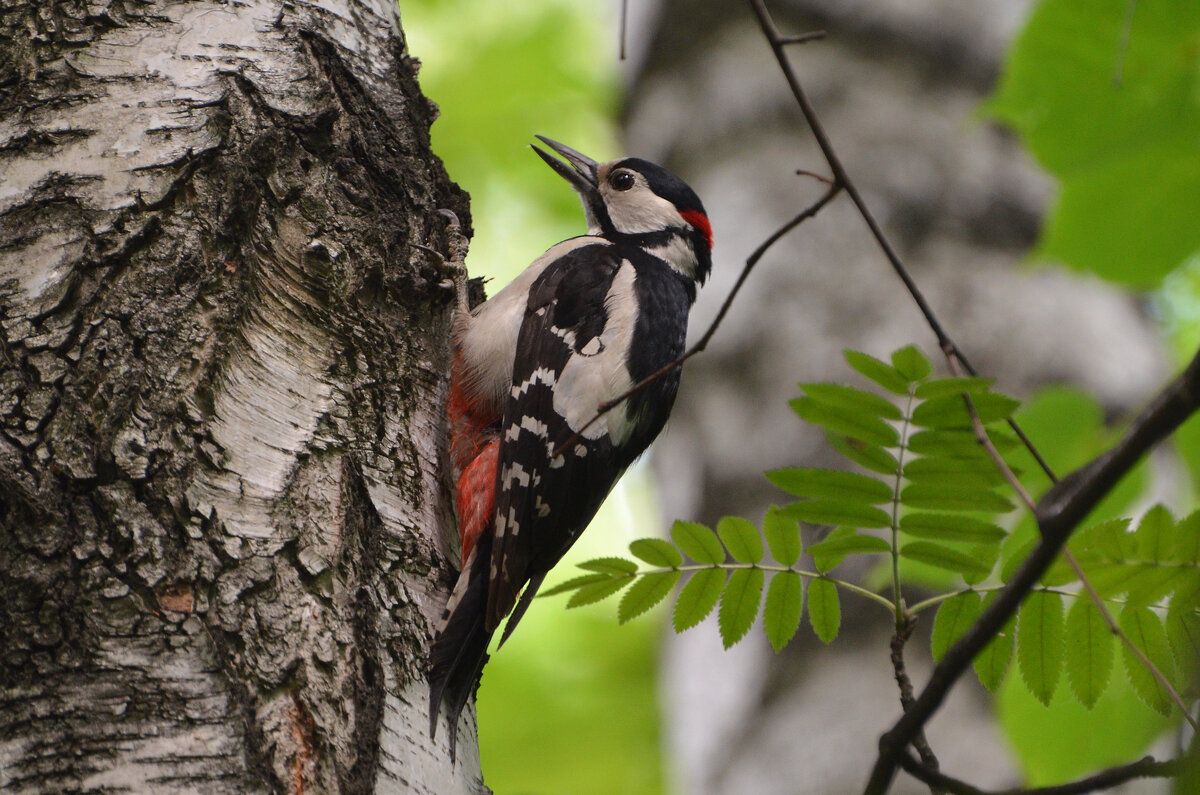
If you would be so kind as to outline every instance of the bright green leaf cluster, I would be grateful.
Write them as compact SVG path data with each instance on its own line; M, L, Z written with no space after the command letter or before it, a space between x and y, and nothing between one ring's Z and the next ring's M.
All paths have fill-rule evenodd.
M827 572L853 554L897 554L902 558L960 575L969 583L979 583L990 574L1007 533L990 519L1015 507L1004 491L1004 477L977 438L974 421L983 424L998 449L1012 448L1012 435L989 426L1008 418L1019 404L1012 398L990 391L991 380L971 377L933 378L931 362L913 345L894 352L889 363L855 350L844 353L850 367L902 401L902 406L875 393L851 386L801 383L804 395L790 403L800 417L824 428L833 446L848 459L872 474L790 467L766 473L773 484L801 499L784 508L790 516L814 524L834 525L835 530L809 550L819 571ZM892 542L862 531L892 529Z
M1158 506L1147 512L1133 532L1125 520L1108 521L1083 529L1072 538L1069 547L1123 633L1179 691L1193 682L1200 659L1200 511L1177 523L1165 508ZM1049 705L1064 671L1071 693L1090 710L1110 684L1118 644L1128 679L1141 700L1165 715L1172 709L1171 698L1151 670L1114 634L1106 618L1084 592L1073 570L1061 560L1043 578L1042 587L1029 595L1018 614L1014 635L1021 679L1038 700ZM933 645L935 656L940 656L974 618L970 601L978 598L968 592L943 601L935 618ZM1012 656L1014 634L1009 627L974 663L981 682L993 690L1000 684ZM1000 569L1003 582L1012 575L1032 544L1026 544ZM1064 597L1072 599L1067 608Z
M802 574L791 568L799 561L802 550L798 521L776 507L767 512L761 532L753 523L738 517L725 517L718 523L716 532L703 524L677 521L671 529L671 541L660 539L639 539L630 544L631 555L655 568L642 571L636 561L609 557L578 564L586 573L543 592L543 596L571 592L568 608L594 603L624 591L617 611L622 624L650 610L671 592L687 571L690 575L674 604L673 625L680 632L695 626L717 609L719 630L726 648L743 639L761 612L767 638L778 651L798 632L805 602ZM809 586L819 592L811 618L815 633L828 643L837 635L840 611L834 582L821 579ZM768 547L778 565L762 563Z
M679 633L700 623L716 609L719 631L726 648L744 638L760 614L767 639L778 652L795 635L806 612L815 635L827 644L837 637L842 616L838 589L849 589L889 607L900 620L936 603L931 646L936 660L966 633L1021 565L1037 541L1008 536L996 517L1013 509L1005 477L994 458L1020 446L1003 423L1017 407L1017 401L992 391L989 379L933 376L930 361L912 345L894 352L889 363L860 352L846 351L848 365L893 397L842 384L802 384L803 395L790 403L800 417L823 428L835 449L865 472L792 467L767 472L770 482L797 499L768 511L760 529L744 518L724 517L715 528L680 520L671 528L670 539L639 539L629 546L634 559L600 558L580 565L585 572L546 593L571 592L569 607L592 603L624 591L617 613L622 624L659 604L683 581L673 609L673 626ZM1103 522L1076 533L1069 547L1138 655L1122 645L1121 658L1134 691L1153 708L1168 713L1173 703L1157 677L1139 658L1143 655L1180 690L1190 685L1200 655L1200 511L1179 523L1161 506L1146 513L1133 532L1125 520ZM1038 701L1049 704L1064 676L1073 695L1090 710L1110 685L1118 643L1107 618L1086 596L1074 570L1061 561L1051 567L1015 617L974 660L975 673L987 689L998 689L1015 657L1021 680ZM832 570L854 555L890 555L895 577L901 561L960 577L966 588L909 607L831 576ZM803 553L799 522L833 526L822 540L808 547L816 572L796 569ZM901 582L892 591L899 601Z

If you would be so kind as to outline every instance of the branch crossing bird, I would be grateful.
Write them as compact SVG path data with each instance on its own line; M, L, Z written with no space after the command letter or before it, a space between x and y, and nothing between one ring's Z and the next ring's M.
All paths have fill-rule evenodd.
M626 158L600 164L565 145L537 136L558 158L535 145L532 149L581 196L588 233L557 243L492 298L469 312L465 305L464 273L459 275L459 308L453 325L453 359L447 417L461 539L461 570L436 632L431 654L430 735L436 734L441 705L446 702L450 725L450 752L454 755L459 715L479 681L491 637L508 614L501 645L517 625L550 570L580 536L617 480L663 429L677 394L681 370L671 370L587 426L601 404L616 398L684 353L689 312L711 268L712 230L697 193L669 171L644 159Z

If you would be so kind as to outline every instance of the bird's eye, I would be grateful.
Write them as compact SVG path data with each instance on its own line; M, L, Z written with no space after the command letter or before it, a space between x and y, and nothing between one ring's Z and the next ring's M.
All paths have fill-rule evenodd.
M609 178L610 185L615 189L619 191L626 191L632 188L635 183L635 177L630 171L615 171Z

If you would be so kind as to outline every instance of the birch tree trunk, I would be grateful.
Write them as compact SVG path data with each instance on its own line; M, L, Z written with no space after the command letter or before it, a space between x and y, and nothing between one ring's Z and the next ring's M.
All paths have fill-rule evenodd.
M457 766L426 737L425 653L430 622L446 593L450 518L439 436L451 298L440 267L411 243L444 246L439 207L467 216L466 200L429 150L428 128L436 111L420 94L393 0L0 0L0 675L0 788L6 791L263 792L481 792L474 737L460 739Z

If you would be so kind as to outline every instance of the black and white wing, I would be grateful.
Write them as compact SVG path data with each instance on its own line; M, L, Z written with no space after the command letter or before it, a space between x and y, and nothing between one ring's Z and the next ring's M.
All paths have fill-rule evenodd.
M617 256L611 245L601 243L579 247L547 267L533 285L517 341L512 390L502 421L496 496L496 522L491 561L486 626L492 632L514 605L523 585L527 584L521 603L506 626L504 638L512 631L546 574L584 530L626 465L613 450L627 438L633 422L625 405L616 408L586 430L552 461L550 456L580 430L602 402L618 395L633 385L626 361L638 312L633 265Z

